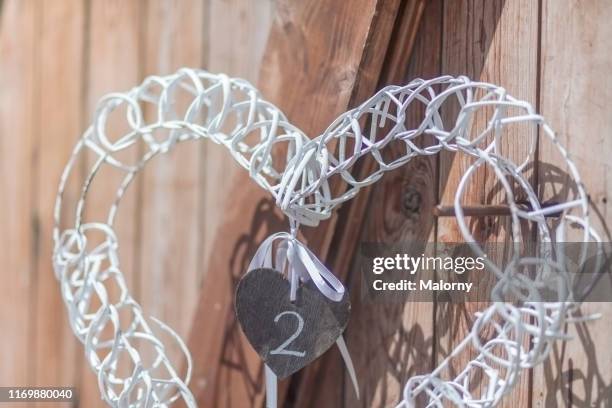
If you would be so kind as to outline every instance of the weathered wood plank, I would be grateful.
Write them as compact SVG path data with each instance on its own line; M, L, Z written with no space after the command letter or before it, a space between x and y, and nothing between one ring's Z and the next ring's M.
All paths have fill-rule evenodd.
M203 183L201 172L203 157L197 141L177 144L170 153L159 155L148 164L141 175L141 223L139 227L139 279L140 301L146 315L158 318L165 322L183 338L188 334L203 270L198 268L202 239L198 226L203 213L200 200ZM168 0L152 0L146 6L143 63L143 77L154 74L165 75L170 74L182 67L201 67L205 50L203 33L206 28L204 2L197 0L182 1ZM173 99L178 112L184 112L194 98L186 92L177 92ZM178 368L182 363L182 354L178 345L170 341L166 344L168 355ZM146 119L153 121L157 116L156 107L149 106L145 113ZM168 137L169 132L160 131L154 136L161 140Z
M36 286L32 299L36 307L33 319L35 326L30 335L34 338L35 378L29 385L52 386L72 386L79 381L79 371L74 362L82 353L81 345L76 341L70 328L58 284L53 271L51 260L53 245L52 238L54 201L57 191L57 182L81 130L83 112L84 44L84 30L85 10L82 0L73 0L64 2L47 2L38 5L40 16L37 37L39 43L38 74L34 82L37 89L37 100L33 102L35 131L34 169L36 173L33 185L37 202L33 213L37 234L34 241L36 269L34 278ZM67 193L74 198L77 186L71 186Z
M433 368L434 318L435 305L433 297L430 302L397 304L361 303L356 305L353 316L355 325L350 327L348 339L352 353L359 361L357 370L364 374L361 395L361 401L357 401L348 381L345 381L345 406L394 406L401 398L403 387L409 377L427 372ZM435 242L436 220L429 215L437 200L437 190L430 187L437 182L437 157L415 159L402 168L387 175L374 186L361 237L361 242L379 242L391 244L402 242ZM395 80L408 81L416 77L429 78L440 75L440 58L442 1L434 1L427 4L410 62L405 73ZM414 126L421 122L425 109L410 110L408 124ZM353 284L353 296L361 296L359 284ZM399 148L387 153L397 157L401 153ZM426 137L419 143L426 145L431 141Z
M411 54L426 2L422 0L411 0L402 2L394 23L388 21L384 24L394 24L392 36L389 42L389 46L385 55L379 54L375 57L384 60L378 84L379 89L388 84L400 83L410 75L406 75ZM359 234L363 226L363 218L372 188L365 188L354 198L339 209L336 225L333 229L333 236L327 262L332 265L335 273L344 279L347 275L350 265L346 260L353 257L358 240L343 239L343 237L353 237ZM369 158L354 172L359 175L357 179L363 179L375 169L375 161ZM429 52L432 58L438 58L434 45Z
M243 78L253 83L257 81L260 70L260 64L265 48L274 15L275 5L273 0L259 0L251 2L214 0L210 2L208 14L209 24L205 34L208 49L206 67L210 72L223 72L230 76L235 76ZM240 48L240 52L235 51Z
M297 406L321 406L325 404L336 406L375 406L398 401L398 395L406 373L399 374L387 354L393 348L399 350L392 334L403 330L401 311L395 310L390 319L384 305L367 304L362 302L358 264L354 263L359 242L387 242L407 238L410 232L426 233L420 230L433 220L425 216L417 223L414 211L407 220L401 203L407 188L414 192L411 183L423 176L416 161L408 168L396 171L386 176L374 186L363 190L354 199L340 208L326 262L337 275L349 283L353 306L350 326L345 335L359 375L361 400L356 400L352 384L345 374L344 364L336 351L328 353L320 362L305 370L300 381L294 381L292 387L297 388ZM435 50L439 46L441 2L428 3L426 21L420 22L426 5L423 1L402 2L394 22L385 22L394 26L389 45L384 56L379 56L384 62L377 87L400 82L417 76L432 77L439 73L439 53ZM424 317L427 332L431 332L432 305L422 304L409 309L405 322L406 327L419 324L408 315ZM355 172L361 180L374 169L374 160L367 160ZM430 171L435 183L434 167L424 162L424 172ZM435 201L424 198L423 211ZM385 154L391 156L396 155L398 149L391 147ZM383 322L376 326L382 330L371 330L374 322ZM383 231L390 228L389 235L385 237ZM405 360L398 358L397 363L403 365ZM410 342L416 339L411 338L399 340ZM412 116L409 121L414 122L417 118ZM436 193L430 187L427 192Z
M612 95L612 83L609 78L612 63L609 42L612 37L612 26L608 23L612 17L612 6L609 2L544 1L542 3L541 75L540 86L541 103L540 110L557 134L562 145L566 147L575 163L591 199L590 220L606 242L611 242L609 229L612 222L612 210L610 196L612 185L609 175L612 170L609 158L612 151L612 140L608 135L612 125L609 102ZM610 347L612 308L610 303L585 303L580 310L581 314L602 313L603 317L599 320L568 326L567 333L574 338L567 343L555 345L548 361L534 370L533 395L532 406L540 408L555 406L608 406L612 398L612 357ZM550 144L541 136L539 176L539 188L545 199L551 195L551 187L560 179L564 187L573 185L563 174L567 170Z
M400 2L378 2L370 21L356 77L346 108L357 105L373 93L379 80L397 16L401 9ZM348 217L355 217L356 223L343 224L345 231L352 232L357 235L360 225L359 211L363 209L367 200L367 193L362 192L362 197L344 205L345 213L344 217L334 214L330 219L322 222L318 227L311 229L304 229L304 235L310 248L329 264L337 275L344 280L347 276L348 267L343 263L340 257L338 261L329 257L332 241L339 225L338 220L342 217L345 222ZM312 404L316 405L318 400L334 403L340 398L342 388L321 387L323 373L327 373L333 378L337 379L341 378L341 372L337 367L330 367L326 360L335 361L334 357L337 353L334 349L330 354L315 362L302 373L292 380L291 388L298 393L292 397L298 405L305 404ZM346 187L341 183L335 184L332 181L331 190L338 192ZM276 86L290 87L292 79L290 74L286 73L285 84ZM345 66L338 66L333 74L338 75L348 68ZM330 77L326 74L313 73L315 81L319 74L328 81ZM354 247L349 244L339 250L348 251ZM301 97L297 93L290 97L294 99ZM355 16L346 15L349 19L354 20ZM406 8L414 7L415 3L411 3ZM366 171L367 163L360 171ZM327 127L330 122L324 122L323 126ZM325 33L320 30L315 30L315 33ZM314 388L323 392L314 393ZM317 99L327 94L323 92ZM340 374L338 378L334 373ZM311 44L317 44L314 40Z
M465 0L454 2L444 2L442 73L453 75L466 75L470 78L494 83L506 88L511 95L536 103L537 76L538 18L538 3L520 0L494 1ZM461 304L440 304L436 312L437 342L437 362L442 361L471 330L474 313L486 307L488 303L484 301ZM452 205L458 182L474 160L444 151L441 155L439 187L440 200L443 205ZM476 172L467 188L465 204L497 204L505 201L504 192L495 192L496 178L491 170L483 167ZM507 237L507 217L486 217L472 220L472 233L479 242L503 242ZM536 137L534 129L514 128L504 136L501 149L507 157L517 158L525 156L527 143L516 143L520 133L520 138ZM455 218L447 217L438 220L438 242L463 242ZM529 399L529 374L524 373L514 393L506 398L505 406L526 406ZM445 374L445 378L454 377L477 354L469 348L451 362L451 370ZM476 114L472 123L471 133L483 129L491 113L484 110ZM471 391L477 396L485 385L477 382ZM450 118L457 112L450 107L445 113Z
M36 228L33 218L36 199L33 183L37 174L34 167L36 142L33 104L36 100L37 52L37 25L41 16L34 1L13 0L2 3L0 21L0 169L5 176L0 178L0 221L3 231L3 239L0 248L0 257L4 266L2 273L3 283L0 287L0 319L2 330L6 335L0 336L0 348L3 352L0 367L0 380L1 384L30 385L35 379L36 360L33 352L34 340L33 334L36 309L32 302L34 291L34 273L37 265L34 255L37 251L34 245L38 240Z
M92 0L88 6L88 35L86 39L86 65L87 69L85 103L86 108L83 129L90 125L98 100L104 95L110 92L128 90L140 81L141 73L141 50L142 4L138 2ZM138 300L138 276L135 268L137 264L139 204L137 197L137 180L127 193L122 201L114 226L121 246L119 254L121 267L130 289ZM85 209L86 220L105 221L118 187L126 173L105 166L94 179ZM88 406L97 407L107 406L101 400L97 380L84 357L81 349L79 367L82 371L80 397ZM108 131L113 140L120 134L126 131L125 112L118 110L116 115L110 118ZM120 156L125 160L133 161L137 156L137 151L133 149ZM85 167L88 172L97 156L88 153Z
M347 4L335 11L336 5L329 9L312 4L319 14L308 16L313 20L317 19L307 33L303 56L297 55L304 60L304 77L295 77L293 72L283 69L278 73L274 71L282 62L281 57L286 54L286 58L294 59L294 54L283 48L274 53L267 53L268 61L264 61L262 76L267 75L278 79L271 82L261 81L265 91L267 86L274 86L266 93L274 95L295 86L295 81L299 80L308 96L310 103L318 107L309 115L304 113L303 100L303 92L292 92L282 96L289 99L283 108L290 118L297 116L305 122L303 129L314 137L322 131L341 113L342 98L349 98L345 109L355 106L369 97L376 89L387 51L395 21L400 10L400 1L377 1L376 7L370 15L370 20L364 20L365 14L354 15L360 7L352 8ZM316 55L322 50L317 45L324 41L342 41L347 29L343 29L341 24L368 24L363 43L357 50L343 49L340 43L333 45L334 60L323 61L326 67L325 72L312 64L310 53ZM317 229L305 228L304 234L310 248L315 250L321 259L326 259L339 218L335 212L330 219L321 222ZM332 110L325 108L324 98L335 94L327 90L336 92L341 98L330 101ZM346 187L344 183L332 181L329 188L337 194ZM360 59L353 67L343 61L360 51ZM367 194L356 203L351 202L344 205L345 208L367 201ZM335 27L331 32L327 20L333 15ZM288 43L283 39L282 46L291 46L293 39ZM288 9L292 13L302 11ZM346 79L353 77L352 83ZM313 114L316 121L310 120ZM306 33L305 29L297 31ZM304 13L309 13L306 7ZM285 25L282 30L288 30ZM331 35L331 39L324 38ZM410 2L410 5L419 4Z
M207 4L207 22L203 36L205 42L204 67L211 72L222 72L231 76L242 77L254 83L256 82L263 53L272 21L275 4L272 0L261 0L254 2L232 1L213 1ZM201 167L201 223L200 230L202 235L201 252L198 269L205 275L211 270L209 267L218 236L217 232L226 210L226 205L231 205L229 200L234 200L230 186L241 184L240 176L244 170L229 158L225 148L205 141L200 148L204 157ZM244 361L242 349L228 347L222 361L227 362L221 367L218 375L231 384L240 383L244 386L225 389L218 402L221 406L231 404L228 400L240 405L240 401L248 400L252 391L250 376L244 372L257 372L260 367L256 362L243 371L237 370L233 361ZM200 381L193 381L193 387L199 389L204 384ZM208 318L203 316L195 316L201 318Z
M273 0L243 1L217 1L209 3L206 30L203 36L206 46L204 66L208 71L215 73L225 73L230 76L243 78L256 84L263 54L272 22L275 5ZM226 148L210 143L204 143L202 147L205 158L202 166L203 190L202 196L203 208L202 229L203 237L203 253L200 269L205 274L212 251L220 218L229 199L228 185L234 184L233 178L245 171L232 160L228 160Z
M313 135L325 128L333 118L348 107L356 90L363 89L366 94L371 92L377 81L381 61L364 59L367 41L384 34L373 29L371 23L385 7L380 2L361 0L355 3L325 1L296 3L282 2L277 5L277 16L273 25L265 55L260 78L260 86L265 97L280 106L294 123ZM263 376L260 363L235 325L231 303L236 279L244 273L244 269L258 242L270 232L282 228L285 221L274 210L267 195L250 181L244 172L241 177L233 180L237 186L232 189L232 202L227 205L218 230L223 238L215 243L202 292L189 344L197 364L194 381L194 390L200 404L215 406L238 406L261 404ZM242 381L238 383L229 375L221 375L224 366L242 373ZM233 356L241 356L237 361L220 361L220 356ZM248 395L248 400L241 399L239 395ZM382 45L385 49L388 35Z

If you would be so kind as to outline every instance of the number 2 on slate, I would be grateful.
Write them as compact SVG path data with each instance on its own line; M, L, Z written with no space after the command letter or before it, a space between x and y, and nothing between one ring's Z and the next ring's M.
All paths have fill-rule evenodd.
M301 352L290 350L285 349L289 344L299 336L304 326L304 322L302 317L298 313L291 311L285 311L280 313L274 318L274 322L277 324L281 317L285 315L290 315L295 316L298 320L298 327L296 331L283 343L275 349L270 352L270 354L275 355L290 355L300 357L304 357L307 352L301 351Z

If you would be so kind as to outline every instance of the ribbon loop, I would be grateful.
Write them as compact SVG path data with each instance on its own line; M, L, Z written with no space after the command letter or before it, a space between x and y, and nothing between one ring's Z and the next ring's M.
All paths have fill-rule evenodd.
M322 294L329 299L336 302L342 301L345 291L344 286L332 272L301 242L293 235L286 232L279 232L268 237L259 247L249 265L248 270L259 268L272 268L282 273L287 266L287 276L291 283L291 301L295 300L295 296L299 282L305 282L311 279ZM276 255L273 260L274 243L277 243Z

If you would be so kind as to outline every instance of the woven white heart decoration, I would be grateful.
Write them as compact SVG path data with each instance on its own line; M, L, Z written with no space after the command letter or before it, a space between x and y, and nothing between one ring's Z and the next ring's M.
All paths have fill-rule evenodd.
M580 230L583 243L601 241L589 225L587 196L574 165L548 125L529 103L512 98L501 86L446 76L428 80L417 79L404 86L387 86L358 107L339 116L322 135L312 139L290 123L278 108L261 98L259 91L246 81L192 69L182 69L173 75L147 77L143 83L127 92L109 94L100 100L92 123L77 144L61 178L56 202L53 263L74 333L84 345L86 360L97 376L102 397L112 407L165 407L182 397L188 406L197 406L188 386L192 367L189 352L180 337L164 323L146 316L128 291L117 253L120 244L114 230L115 216L123 195L138 172L157 154L167 152L182 140L209 139L226 147L234 159L249 172L255 182L270 193L291 222L294 230L285 239L297 248L304 246L295 238L298 225L314 226L331 215L333 208L355 196L361 188L377 181L386 172L400 167L413 158L449 150L475 159L463 176L456 193L455 214L462 235L476 253L483 253L464 217L461 204L465 188L477 168L488 165L493 171L505 194L512 221L511 240L521 241L521 222L535 224L540 243L562 242L569 228ZM442 406L445 400L466 407L492 407L513 388L521 372L547 359L553 341L564 338L563 327L578 304L567 292L560 293L557 302L528 302L509 304L494 298L492 305L477 314L473 330L434 372L408 379L400 406L411 407L422 397L431 406ZM525 156L515 161L501 150L505 127L519 123L537 130L541 137L551 140L567 168L574 187L571 198L544 208L525 175L537 146L537 139L518 136L512 143L527 147ZM83 211L92 181L104 166L123 173L123 180L105 219L91 221ZM290 275L293 297L298 283L313 280L317 288L330 299L340 298L345 288L338 282L331 283L315 266ZM90 158L73 219L66 222L65 191L72 173L76 171L86 154ZM537 279L565 273L552 254L543 254L536 258L517 258L514 268L528 261L542 272ZM155 328L170 335L186 355L189 364L183 377L167 355L167 345L157 337ZM444 380L441 371L470 343L479 353L455 378ZM350 170L357 160L369 154L376 163L374 171L362 180L355 179ZM109 117L121 111L129 131L111 141L107 128ZM406 125L408 109L420 105L424 109L422 119L414 128ZM474 116L487 109L490 118L485 128L475 133L471 126ZM385 148L400 143L406 152L389 162L385 161ZM472 395L473 370L483 371L481 395ZM330 187L329 179L336 176L345 182L347 188L337 195ZM509 271L487 260L487 268L502 281ZM120 152L139 146L140 157L129 163ZM495 335L484 343L478 334L486 325L493 325ZM175 100L178 94L190 96L188 106L180 112ZM529 210L517 205L515 197L517 185L529 205ZM157 115L148 121L143 112L145 105L153 106ZM546 221L546 214L561 213L554 225ZM441 113L448 104L456 104L455 115ZM272 159L280 146L285 155L281 163ZM153 351L153 358L145 358L141 350L144 346ZM536 286L518 278L522 288ZM424 136L435 143L420 143ZM504 349L503 358L493 351ZM128 365L128 374L119 369Z

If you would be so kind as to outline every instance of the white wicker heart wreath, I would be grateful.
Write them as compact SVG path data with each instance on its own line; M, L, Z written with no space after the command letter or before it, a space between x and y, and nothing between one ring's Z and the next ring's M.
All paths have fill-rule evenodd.
M600 241L589 225L587 196L574 165L548 125L529 103L512 98L503 88L462 77L445 76L429 80L417 79L404 86L387 86L358 107L339 116L322 135L312 139L290 123L277 107L262 99L257 89L246 81L192 69L182 69L173 75L148 77L143 83L127 92L109 94L100 100L92 123L77 144L61 178L56 202L53 263L74 333L84 345L86 360L97 375L102 398L110 405L121 407L165 407L182 397L189 406L197 406L188 386L191 370L190 354L179 336L161 321L145 317L138 303L130 296L119 263L117 238L113 227L118 206L130 182L151 158L172 149L178 142L195 139L209 139L226 147L235 160L248 171L255 182L271 193L294 226L301 224L314 226L331 215L333 208L355 196L360 189L377 181L384 173L403 165L413 158L448 150L471 156L475 160L462 177L455 199L456 218L462 235L477 253L482 253L462 213L461 202L465 187L477 168L484 165L492 168L505 194L512 218L512 241L521 241L521 222L535 223L540 242L563 241L567 228L580 228L583 242ZM491 407L513 388L521 371L530 368L546 359L553 341L566 338L562 330L578 303L560 291L557 303L527 301L517 305L498 301L477 314L472 331L431 374L412 377L406 384L400 406L412 407L420 394L432 406L442 406L444 399L465 407ZM519 123L532 127L543 137L553 141L575 187L572 198L544 209L524 173L531 162L538 140L518 135L511 143L530 147L518 163L500 149L504 127ZM84 207L93 178L106 165L125 174L105 220L85 220ZM64 193L69 178L86 153L91 158L76 206L75 223L62 222ZM152 330L153 324L172 336L189 361L186 374L181 377L166 354L167 348ZM443 380L441 374L451 359L470 343L479 353L455 378ZM543 254L536 258L520 259L545 271L539 278L563 273L563 266L555 262L554 254ZM108 117L122 105L129 131L112 141L107 133ZM350 172L356 161L367 154L377 163L373 173L357 181ZM491 112L485 128L472 135L472 119L481 109ZM420 104L425 115L416 127L406 127L408 109ZM484 389L478 397L471 394L472 370L482 370ZM405 147L405 155L385 163L383 152L391 143ZM141 143L139 160L130 163L121 158L119 152ZM336 195L328 183L332 176L339 176L348 187ZM183 112L177 112L176 94L187 93L191 101ZM519 185L531 209L517 206L513 189ZM487 325L494 327L496 335L483 343L478 332ZM442 106L451 102L458 107L450 122L442 113ZM147 362L139 351L144 343L154 350L154 358ZM508 272L487 260L489 269L501 280ZM516 279L521 288L538 292L532 280ZM153 105L156 115L148 122L143 113L144 105ZM545 214L562 213L553 227L547 223ZM277 147L286 154L280 164L272 158ZM128 375L120 375L119 366L128 362L132 368ZM418 139L425 136L436 143L425 146ZM120 293L111 300L109 287L117 287ZM505 350L503 358L492 350ZM529 347L521 339L529 338Z

